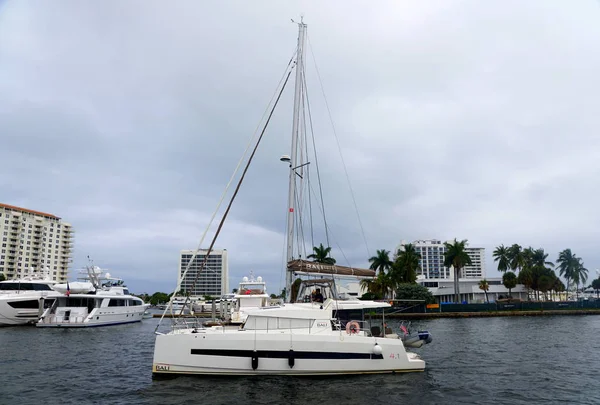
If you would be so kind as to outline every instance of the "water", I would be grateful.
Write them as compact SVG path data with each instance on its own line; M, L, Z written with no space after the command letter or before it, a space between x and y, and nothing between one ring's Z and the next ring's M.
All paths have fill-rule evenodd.
M31 327L0 328L0 404L73 404L77 403L108 404L310 404L340 403L407 404L596 404L600 403L600 391L595 390L600 363L600 316L558 316L554 317L513 317L427 320L412 324L433 332L435 342L418 351L427 362L426 372L394 375L379 375L307 378L290 377L212 378L183 376L168 380L152 380L151 366L156 319L147 319L137 324L78 330L42 330Z

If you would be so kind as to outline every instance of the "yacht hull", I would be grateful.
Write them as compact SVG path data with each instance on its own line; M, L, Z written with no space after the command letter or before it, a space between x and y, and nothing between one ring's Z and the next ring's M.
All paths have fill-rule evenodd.
M55 297L54 295L28 294L14 294L0 297L0 326L10 326L34 324L38 321L41 310L40 311L41 298L50 299Z
M344 332L323 336L316 339L310 335L295 335L286 331L281 331L254 333L254 331L214 331L207 329L194 333L189 330L162 335L157 335L153 363L153 374L246 375L328 375L386 373L423 371L426 363L414 353L407 353L400 339L375 338L367 336L349 335ZM381 349L373 349L377 345Z

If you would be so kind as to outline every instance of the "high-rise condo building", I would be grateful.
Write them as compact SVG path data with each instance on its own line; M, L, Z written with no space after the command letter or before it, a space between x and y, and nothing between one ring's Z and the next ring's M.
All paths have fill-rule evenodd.
M53 280L64 283L67 279L69 266L71 261L73 230L70 224L63 221L55 215L0 203L0 235L1 239L0 256L0 272L8 279L14 278L33 273L42 275L49 274Z
M420 270L417 275L423 276L426 278L438 278L447 279L455 277L452 269L444 266L444 254L446 250L443 243L439 240L417 240L411 243L415 248L416 252L420 254ZM466 266L462 269L460 278L485 278L485 248L476 248L467 246L465 250L471 259L472 265ZM407 243L403 241L400 245L399 249L403 250Z

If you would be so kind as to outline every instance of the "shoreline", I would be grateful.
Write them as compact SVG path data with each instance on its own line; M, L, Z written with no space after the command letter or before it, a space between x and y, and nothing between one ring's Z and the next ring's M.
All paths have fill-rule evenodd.
M526 316L542 316L569 315L573 316L594 315L600 315L600 309L565 309L561 310L529 310L507 311L492 311L470 312L439 312L417 313L404 313L386 314L386 318L397 319L425 319L448 318L465 318L488 317Z

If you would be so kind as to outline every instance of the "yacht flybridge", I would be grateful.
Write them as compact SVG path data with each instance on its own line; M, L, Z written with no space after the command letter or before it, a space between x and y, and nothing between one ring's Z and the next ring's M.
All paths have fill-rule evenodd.
M245 322L248 315L248 311L257 308L268 307L270 302L270 297L267 293L266 288L266 284L260 276L255 279L252 273L249 277L243 277L242 282L240 282L238 290L234 297L234 304L235 306L231 312L230 323L239 325Z
M336 265L334 260L315 262L299 259L308 255L300 251L304 236L301 214L305 211L303 198L310 198L310 188L303 188L308 177L308 142L313 137L308 136L304 119L309 116L304 67L306 24L300 22L297 48L295 56L286 69L264 127L244 168L231 198L196 276L204 269L230 208L233 203L267 127L274 110L293 70L295 70L295 86L291 154L282 156L281 160L289 164L289 179L287 215L287 230L286 303L279 306L258 305L242 312L245 318L239 326L222 325L203 327L200 319L195 320L175 318L169 331L159 330L160 322L156 328L156 337L153 360L153 374L260 375L327 375L423 371L426 363L416 354L405 349L405 338L386 328L383 311L391 306L386 302L337 299L335 279L341 277L363 278L376 276L374 271ZM300 276L322 277L302 281L299 289L293 288L293 279ZM416 339L428 344L432 337L424 331ZM411 347L419 347L419 342L411 342Z

